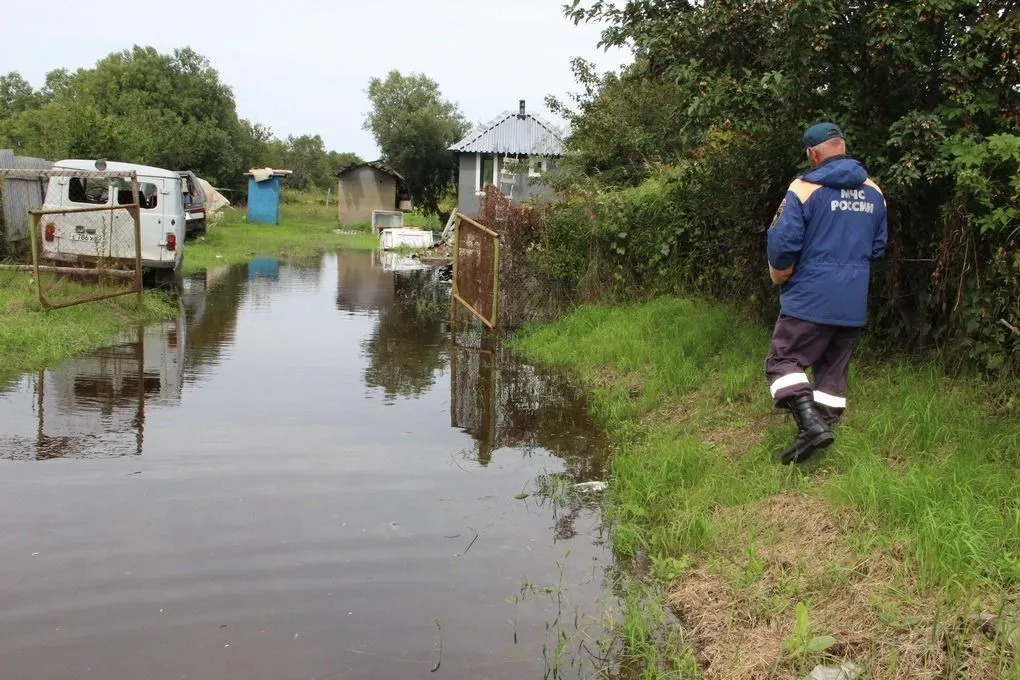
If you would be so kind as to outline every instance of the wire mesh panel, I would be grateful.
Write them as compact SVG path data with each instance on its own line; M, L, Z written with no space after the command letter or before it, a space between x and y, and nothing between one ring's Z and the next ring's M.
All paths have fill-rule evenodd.
M546 322L556 318L574 304L573 296L565 280L552 274L543 259L544 254L541 229L544 207L516 204L507 196L494 187L488 186L482 200L479 221L490 229L500 234L499 281L498 293L499 323L501 329L510 330L529 323Z
M497 324L499 284L499 259L500 255L499 234L471 219L460 215L455 230L453 296L463 304L489 328L495 328Z
M142 305L142 275L140 209L148 201L158 201L158 186L138 182L135 172L109 172L59 169L39 171L35 175L51 182L50 206L30 211L31 221L30 233L32 264L13 267L32 271L40 303L44 308L54 309L134 293ZM0 176L20 176L28 171L0 171Z

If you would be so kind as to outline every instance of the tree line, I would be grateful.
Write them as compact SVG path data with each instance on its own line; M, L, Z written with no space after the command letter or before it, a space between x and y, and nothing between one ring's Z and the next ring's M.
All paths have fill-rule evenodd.
M89 68L48 72L43 85L36 90L16 71L0 77L0 148L13 148L17 153L55 159L75 157L116 159L174 169L190 169L219 187L244 191L243 173L253 166L292 169L286 185L297 190L334 187L338 171L363 161L356 154L327 150L319 134L277 138L267 126L239 117L232 92L206 58L189 47L163 54L151 47L139 47L112 53ZM384 78L372 78L367 89L373 108L364 121L382 151L382 158L405 176L414 203L426 212L436 213L440 201L451 192L455 175L453 156L445 149L467 131L468 126L456 105L442 99L437 82L417 73L405 76L394 70Z
M332 187L337 170L361 160L354 154L326 151L322 138L316 134L277 139L268 128L238 116L232 92L206 58L187 47L163 55L151 47L136 47L108 55L92 67L75 70L59 69L46 74L44 85L36 90L16 71L0 77L0 147L11 147L19 153L55 160L70 157L115 159L173 169L190 169L219 187L243 191L245 184L243 173L253 166L285 167L295 171L287 185L297 189Z
M736 302L763 320L775 319L776 299L765 270L765 232L790 181L807 168L799 137L813 121L834 120L847 135L850 154L860 159L885 192L889 207L889 251L873 273L870 341L881 350L939 349L949 357L966 359L990 373L1020 373L1020 65L1020 3L1006 0L933 0L836 2L832 0L730 0L722 2L663 0L574 0L564 11L575 22L599 21L605 25L601 45L632 47L635 62L620 72L600 74L584 59L573 63L580 90L569 99L547 101L570 122L569 152L553 180L565 198L543 214L530 238L536 265L580 297L615 293L628 296L677 291Z

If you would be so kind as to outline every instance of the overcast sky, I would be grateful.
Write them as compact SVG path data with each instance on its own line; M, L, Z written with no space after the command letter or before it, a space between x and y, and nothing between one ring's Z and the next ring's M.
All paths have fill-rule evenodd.
M545 95L562 96L577 89L568 64L577 55L595 62L601 70L614 70L631 59L627 52L598 50L599 27L572 24L562 16L563 0L521 0L501 2L454 0L248 0L113 4L60 0L40 4L3 1L3 38L0 42L0 72L18 71L36 87L42 86L45 73L54 69L88 67L111 52L146 44L164 52L187 45L208 58L225 83L233 88L240 117L267 125L277 135L321 134L329 150L352 151L370 160L379 154L373 138L360 128L369 106L365 92L369 79L392 70L424 73L438 82L444 97L457 103L470 122L488 121L526 98L529 110L560 124L544 107Z

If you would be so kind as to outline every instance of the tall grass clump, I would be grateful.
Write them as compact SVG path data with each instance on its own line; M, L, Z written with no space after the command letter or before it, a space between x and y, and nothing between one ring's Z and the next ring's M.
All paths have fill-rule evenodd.
M971 586L985 580L1007 589L1020 583L1020 423L1013 417L991 417L981 385L964 379L948 381L935 369L900 364L867 367L857 375L863 386L856 391L860 413L853 426L840 433L840 444L834 456L844 473L831 484L831 498L851 504L900 539L910 542L923 585Z
M21 372L41 368L104 345L114 339L118 333L130 327L172 317L178 310L176 304L164 293L148 290L144 296L144 307L139 311L134 294L50 311L43 310L37 301L35 286L29 273L0 271L0 380L9 378ZM59 281L59 298L69 300L95 294L96 288L68 280Z
M591 389L593 413L611 434L615 447L605 511L616 553L639 579L645 572L662 599L680 576L658 583L655 565L699 565L701 579L727 578L719 588L731 588L738 617L751 629L772 617L792 616L795 598L846 601L843 609L822 607L818 614L830 625L856 627L855 617L869 622L871 664L891 672L887 644L903 644L897 653L914 654L916 641L887 613L905 609L922 613L932 648L905 664L911 674L944 663L942 638L958 635L956 620L970 621L977 610L1016 607L1020 562L1020 386L1006 378L990 384L977 378L947 378L941 366L860 359L852 370L846 418L836 429L837 443L803 466L781 466L776 456L791 440L796 426L772 406L762 369L770 331L740 318L732 309L699 301L662 297L643 303L583 306L553 325L526 328L515 336L514 344L529 360L570 370ZM864 577L873 591L865 605L854 599L852 584ZM983 654L971 641L957 661L963 668ZM798 541L798 530L818 536L820 555ZM985 660L997 669L1009 665L998 647ZM768 563L756 546L775 540ZM786 519L769 513L790 507L800 510ZM858 571L874 563L874 576ZM902 635L906 641L890 643L885 639Z

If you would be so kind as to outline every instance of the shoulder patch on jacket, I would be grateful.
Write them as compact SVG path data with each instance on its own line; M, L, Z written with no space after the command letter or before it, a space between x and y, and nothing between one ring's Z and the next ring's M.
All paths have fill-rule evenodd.
M882 200L883 205L887 204L884 194L879 186L872 180L869 178L865 180L864 184L872 188L877 191Z
M790 185L788 191L793 192L803 205L806 202L814 192L821 188L821 185L812 183L801 179L795 179Z

